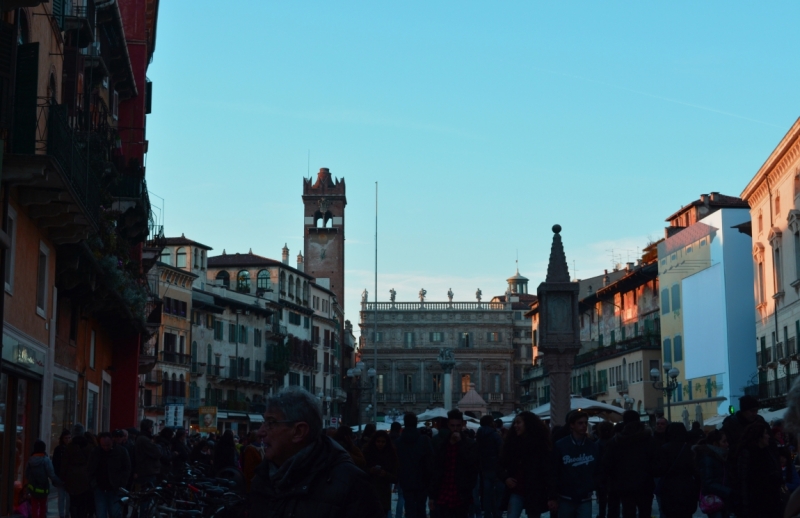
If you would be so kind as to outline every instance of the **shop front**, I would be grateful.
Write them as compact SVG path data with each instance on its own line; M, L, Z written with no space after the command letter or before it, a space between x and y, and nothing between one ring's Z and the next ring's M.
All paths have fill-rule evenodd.
M42 384L45 367L46 350L39 346L12 336L6 332L3 336L2 361L2 371L0 381L0 515L9 515L17 505L23 484L23 476L25 464L33 449L33 444L41 435L41 417Z

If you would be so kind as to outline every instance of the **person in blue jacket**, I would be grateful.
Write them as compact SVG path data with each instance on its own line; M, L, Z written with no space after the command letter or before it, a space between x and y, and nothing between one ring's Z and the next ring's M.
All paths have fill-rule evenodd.
M567 425L571 433L555 443L553 451L558 500L548 502L548 506L553 510L557 509L559 518L591 518L592 512L592 494L596 488L600 459L600 449L598 444L587 437L589 415L583 410L573 410L567 416Z
M784 483L787 488L789 493L800 487L800 476L795 468L791 458L791 452L787 446L777 447L779 461L781 465L782 475Z

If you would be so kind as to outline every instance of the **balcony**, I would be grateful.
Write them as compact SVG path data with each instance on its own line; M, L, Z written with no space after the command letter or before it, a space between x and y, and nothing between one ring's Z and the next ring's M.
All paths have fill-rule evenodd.
M430 399L431 403L439 403L443 402L444 398L444 394L441 392L433 392L435 393L431 393L431 397Z
M487 393L486 396L485 401L488 403L502 403L504 400L504 394L502 393Z
M145 384L150 385L162 385L162 378L163 374L161 370L152 370L145 375L144 380Z
M628 393L628 382L625 380L621 381L618 381L615 386L616 390L619 394L624 394Z
M178 353L174 352L162 351L159 359L163 362L187 366L191 363L191 357L190 355Z
M386 394L384 393L379 393L375 396L377 397L377 402L380 403L385 403L386 401Z
M63 27L65 31L75 31L75 42L77 46L82 47L86 46L94 41L95 7L95 0L66 0L64 7L64 22Z
M162 408L168 405L185 405L188 398L175 396L159 396L151 395L149 398L147 392L145 392L143 406L150 409L157 408Z
M118 231L133 244L147 241L150 233L150 215L151 210L148 190L145 178L125 175L118 178L115 183L110 186L110 193L113 198L112 209L124 214L117 226Z
M412 393L402 393L400 396L400 402L403 403L408 403L412 404L416 402L416 395Z

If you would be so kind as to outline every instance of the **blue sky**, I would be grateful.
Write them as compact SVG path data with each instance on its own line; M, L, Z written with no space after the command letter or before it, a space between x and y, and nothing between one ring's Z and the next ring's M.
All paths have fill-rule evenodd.
M431 300L444 300L451 286L458 300L470 300L479 286L486 296L503 293L518 252L520 272L531 279L531 291L543 280L554 222L562 224L566 253L579 278L597 275L617 261L633 260L648 240L663 236L664 217L710 190L737 196L799 115L800 68L797 55L800 2L743 3L715 2L512 2L494 3L462 2L263 2L220 12L218 3L161 2L156 51L147 76L154 82L153 113L148 118L147 178L151 193L164 198L166 234L184 234L221 252L249 251L278 259L285 242L294 258L303 245L302 178L310 171L325 167L347 182L346 316L356 324L360 292L367 286L373 299L374 183L380 184L379 300L387 300L390 287L398 290L398 300L413 300L423 286Z

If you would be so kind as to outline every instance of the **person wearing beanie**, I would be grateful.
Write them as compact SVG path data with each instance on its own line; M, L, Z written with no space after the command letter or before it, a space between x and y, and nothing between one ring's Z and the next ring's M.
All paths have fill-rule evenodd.
M731 451L736 451L745 428L751 424L758 422L767 424L764 418L758 414L759 404L759 400L752 396L746 395L739 398L739 410L732 415L725 418L723 422L722 429L728 439Z
M57 486L61 485L61 481L55 473L51 460L46 453L46 444L40 440L34 442L33 453L28 462L25 468L25 480L28 482L26 487L31 497L31 518L46 518L47 512L48 497L50 488L50 480Z
M622 516L627 517L639 517L649 517L651 514L654 484L652 471L656 457L657 445L650 432L640 421L639 413L633 410L628 410L623 413L622 430L608 442L601 466L601 471L606 481L609 493L609 500L618 500L622 507Z

